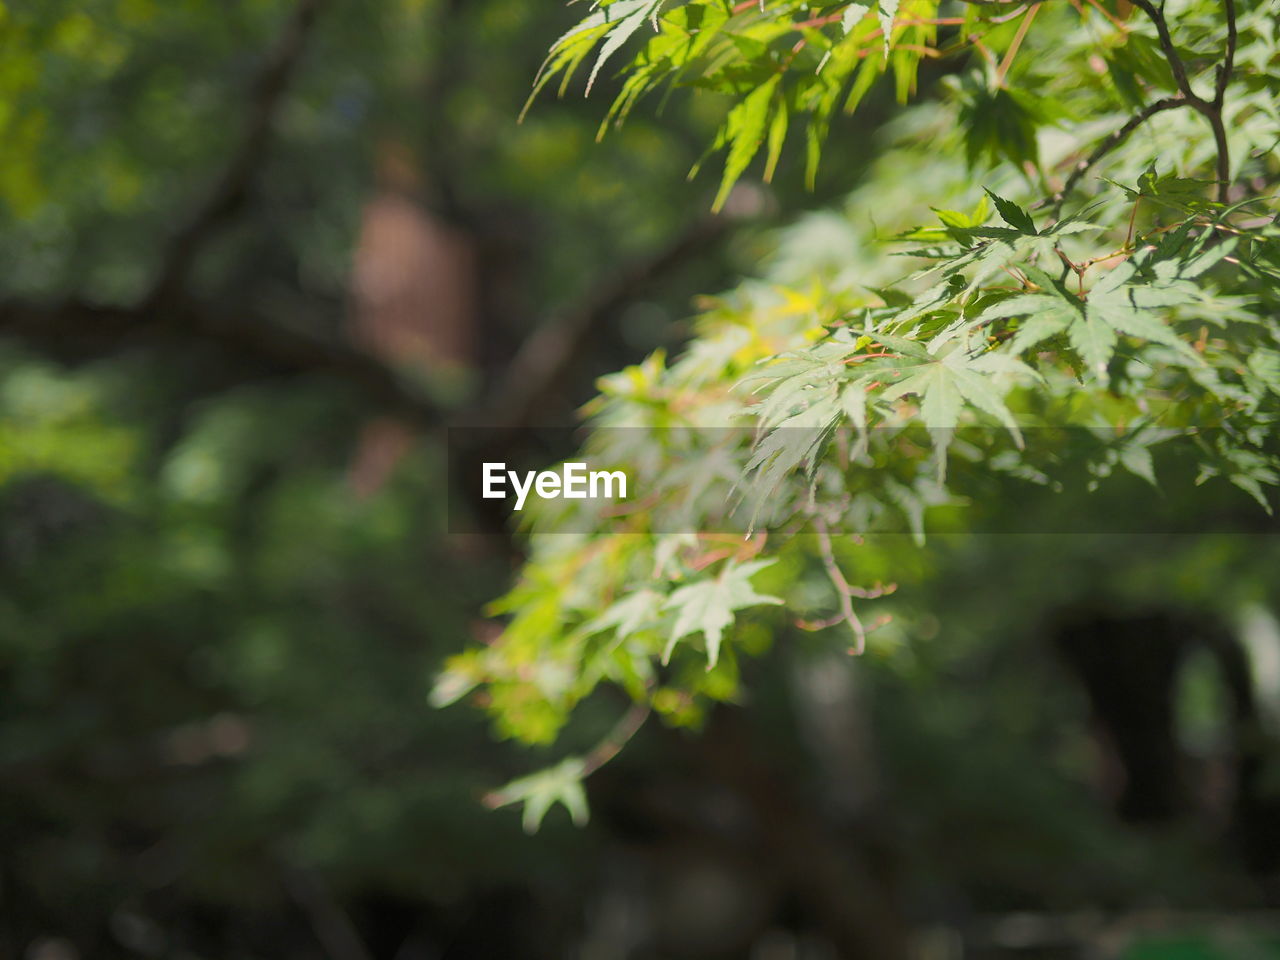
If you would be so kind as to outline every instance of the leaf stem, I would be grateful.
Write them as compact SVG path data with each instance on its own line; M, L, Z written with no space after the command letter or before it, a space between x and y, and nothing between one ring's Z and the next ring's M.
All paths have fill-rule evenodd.
M995 81L997 88L1003 88L1005 84L1005 79L1020 46L1027 32L1039 9L1039 3L1034 3L1027 11L1020 24L1011 44L997 70Z
M593 748L584 758L581 775L584 779L613 759L635 735L650 715L652 710L651 705L647 702L633 702L608 735Z

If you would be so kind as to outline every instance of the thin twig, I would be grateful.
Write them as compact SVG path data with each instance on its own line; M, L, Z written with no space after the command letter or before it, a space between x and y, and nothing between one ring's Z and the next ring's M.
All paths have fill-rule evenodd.
M1201 109L1213 128L1217 153L1218 202L1226 204L1229 200L1230 176L1229 150L1225 128L1224 109L1226 91L1233 75L1235 57L1238 39L1235 0L1223 0L1227 23L1227 42L1223 62L1218 68L1211 110Z
M1011 67L1017 52L1039 8L1039 3L1035 3L1029 9L1020 24L1011 44L997 70L995 81L997 87L1004 88L1006 75Z
M1229 199L1230 177L1229 145L1227 140L1222 108L1227 87L1234 69L1235 52L1238 38L1234 0L1224 0L1228 31L1228 38L1223 62L1218 68L1213 100L1206 100L1195 93L1190 85L1184 65L1174 46L1167 22L1162 13L1150 0L1132 0L1155 24L1162 49L1168 60L1176 82L1187 103L1208 120L1213 132L1217 154L1216 175L1218 182L1217 200L1225 204Z
M1223 62L1218 71L1213 102L1215 107L1221 110L1224 102L1226 89L1231 80L1234 68L1234 62L1238 39L1235 4L1234 0L1224 0L1224 6L1227 22L1227 44Z
M1104 7L1099 0L1088 0L1088 2L1098 10L1122 33L1127 34L1129 29L1125 22L1119 19Z
M995 17L988 18L985 22L989 24L1001 24L1011 21L1023 13L1028 6L1025 2L1018 7L1008 13ZM1041 1L1037 0L1037 5Z
M1177 86L1187 100L1193 102L1201 100L1191 87L1186 72L1185 67L1175 47L1166 21L1161 11L1149 0L1132 0L1135 6L1139 7L1153 23L1156 28L1160 44L1169 64Z
M637 701L632 703L610 732L584 757L579 775L580 779L587 778L618 755L639 730L652 712L652 705L647 701ZM492 790L481 798L482 805L495 810L514 801L501 790Z
M998 69L998 62L994 54L987 45L982 42L982 35L974 33L968 35L967 39L979 52L993 69Z
M1164 14L1149 0L1132 0L1153 23L1181 96L1161 99L1145 107L1098 145L1090 156L1075 168L1061 190L1053 196L1055 218L1067 197L1086 171L1128 138L1130 134L1156 113L1187 106L1202 114L1210 124L1215 139L1217 192L1218 202L1225 203L1229 199L1230 177L1229 147L1222 110L1226 89L1232 77L1238 37L1234 0L1224 0L1228 31L1227 44L1223 62L1218 68L1213 99L1209 101L1196 94L1190 84L1185 67L1175 48Z
M1229 148L1224 121L1220 109L1210 105L1198 108L1209 122L1214 136L1217 155L1216 178L1218 182L1217 199L1219 203L1225 204L1229 201L1230 179L1230 171Z
M1068 196L1086 172L1110 152L1125 142L1132 133L1150 118L1158 113L1190 105L1189 101L1181 97L1170 97L1153 102L1145 107L1102 141L1086 159L1078 164L1069 176L1062 189L1052 197L1055 219Z
M585 778L613 759L637 733L651 713L652 708L648 701L633 703L606 737L591 750L584 759L581 776Z
M838 625L844 621L844 615L841 613L821 620L801 619L796 619L794 622L797 628L810 632L817 632Z
M866 631L854 608L851 600L854 590L844 576L835 557L830 533L825 521L820 517L815 517L813 523L818 539L821 558L825 569L838 595L840 608L840 619L847 623L854 637L854 643L849 652L853 655L860 655L865 651L866 641Z

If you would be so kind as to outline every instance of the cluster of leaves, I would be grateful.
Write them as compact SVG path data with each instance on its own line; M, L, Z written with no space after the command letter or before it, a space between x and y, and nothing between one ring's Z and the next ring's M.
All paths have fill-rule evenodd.
M738 179L764 150L763 179L771 180L790 133L802 131L807 181L812 185L834 117L853 114L882 77L890 76L897 101L904 102L916 91L922 62L969 54L975 67L946 79L967 135L965 149L971 164L986 158L1034 167L1039 161L1037 128L1076 117L1070 97L1044 95L1048 78L1018 53L1041 4L960 3L945 11L937 0L884 0L878 3L812 3L807 0L597 0L589 14L553 44L529 100L555 80L563 95L581 66L590 63L585 89L589 94L608 65L627 49L634 48L598 134L622 123L645 96L657 93L664 101L676 87L718 95L723 105L718 131L705 156L724 150L725 160L714 207L720 209ZM1174 91L1177 83L1150 27L1126 23L1096 0L1088 12L1082 4L1044 29L1069 31L1075 44L1083 34L1104 65L1107 84L1127 105L1142 107L1146 91ZM1214 50L1221 22L1198 24L1194 44ZM1114 30L1100 39L1096 22L1106 16Z
M553 740L575 705L606 681L673 722L696 722L702 703L737 696L737 657L767 644L780 598L794 615L819 607L835 614L812 626L851 631L859 651L868 632L851 601L885 592L880 586L852 587L841 570L856 536L908 527L921 539L934 508L981 495L981 478L1002 474L1054 487L1071 459L1083 456L1095 481L1119 468L1158 485L1164 455L1192 458L1201 482L1226 479L1269 510L1268 488L1280 482L1273 429L1280 409L1280 233L1275 220L1277 41L1263 5L1239 12L1233 81L1224 102L1133 118L1132 109L1178 89L1182 70L1196 83L1226 75L1207 54L1224 21L1215 3L1190 2L1170 14L1179 38L1177 72L1145 20L1124 21L1119 11L1073 12L1028 7L1002 59L978 42L982 60L953 83L948 102L911 108L899 123L899 141L849 203L891 229L923 267L900 278L875 231L842 222L853 261L814 268L802 229L785 238L771 283L748 283L704 314L687 352L669 367L661 355L602 381L584 456L635 470L644 506L621 516L600 513L563 534L564 513L545 510L530 521L531 556L518 585L493 611L513 615L498 641L457 656L441 679L439 702L453 702L480 684L501 733L541 744ZM815 90L848 79L830 67L879 36L865 72L891 66L911 23L938 19L933 11L690 2L663 13L659 5L621 1L604 6L556 44L545 74L567 75L599 45L595 71L646 23L658 32L632 64L614 115L661 80L708 86L738 95L717 141L730 149L720 202L767 137L772 165L786 128L785 111L815 104ZM1085 115L1099 119L1069 130L992 128L971 93L1028 103L1034 81L1042 117ZM1062 217L1063 168L1104 160L1112 176L1080 210ZM992 137L1006 162L981 176L996 190L975 196L972 167ZM749 538L713 533L745 492ZM822 69L792 70L809 47L831 54ZM1237 187L1227 196L1204 172L1226 166ZM924 201L935 204L935 227L910 228ZM1233 132L1224 146L1208 118L1212 107ZM1034 76L1012 62L1019 49L1045 72ZM826 592L815 604L810 573L821 568ZM518 803L533 796L513 783L501 800ZM811 118L820 140L825 114Z
M490 336L514 349L524 329L685 226L689 205L651 195L686 169L697 153L640 118L601 151L588 151L597 113L594 103L561 103L513 130L511 103L520 103L561 10L514 0L394 0L376 7L269 0L231 7L194 0L55 0L0 4L0 256L5 260L0 393L0 583L2 840L6 863L24 892L5 882L4 937L21 953L37 934L66 933L84 956L122 949L110 936L123 904L154 917L207 915L210 924L173 921L170 951L214 954L255 949L218 942L220 904L246 902L268 912L287 894L276 873L278 856L323 868L339 899L353 888L401 891L455 906L494 877L538 884L540 866L562 870L564 850L514 846L471 801L503 774L503 748L488 748L474 717L420 714L435 667L467 629L467 612L505 586L507 566L470 556L460 565L426 504L441 503L444 467L429 448L408 453L395 477L361 500L347 481L365 418L380 411L325 370L277 380L244 350L212 348L182 322L170 337L38 335L65 302L136 305L184 227L241 152L246 129L266 119L271 127L243 204L222 220L192 288L211 317L259 313L265 327L340 335L362 215L378 197L373 154L389 137L425 158L424 205L449 186L461 220L504 237ZM317 11L269 118L261 75L302 7ZM134 869L138 837L183 852L184 874L159 890ZM616 190L619 170L637 190ZM33 351L13 346L36 333Z
M921 59L937 56L937 0L886 0L874 9L864 3L812 4L798 0L732 3L710 0L671 4L661 0L604 0L581 22L556 42L535 86L535 94L557 77L563 93L579 66L592 59L586 90L591 91L605 65L634 37L647 30L651 34L629 63L626 78L602 122L601 135L610 124L620 124L645 95L683 85L727 96L728 107L709 152L726 150L724 170L715 202L717 210L763 146L766 153L764 178L771 179L795 116L804 122L808 180L813 180L832 115L839 109L852 114L879 76L892 73L900 100L914 91ZM973 8L960 20L968 34L987 23L980 8Z

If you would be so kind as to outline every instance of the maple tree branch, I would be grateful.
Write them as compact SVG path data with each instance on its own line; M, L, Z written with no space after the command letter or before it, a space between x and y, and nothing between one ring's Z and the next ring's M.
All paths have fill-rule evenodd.
M1229 148L1226 133L1223 109L1227 88L1233 76L1236 51L1238 40L1235 0L1224 0L1224 7L1227 23L1227 40L1223 62L1217 68L1213 100L1197 107L1210 123L1214 134L1217 157L1218 202L1226 204L1229 200L1230 176Z
M1217 155L1216 176L1218 183L1217 200L1223 204L1228 200L1230 184L1229 149L1222 110L1226 89L1234 69L1235 52L1238 39L1234 0L1224 0L1228 32L1224 61L1218 68L1213 99L1206 100L1195 93L1190 84L1185 67L1175 47L1163 12L1149 0L1133 0L1134 5L1140 8L1155 25L1162 49L1168 61L1176 83L1187 104L1203 115L1210 124L1214 136Z
M1002 89L1005 85L1005 79L1017 53L1040 7L1040 1L1031 5L1020 23L1017 32L997 70L996 79L996 85Z
M1143 11L1156 28L1159 42L1168 62L1178 89L1188 101L1194 103L1200 99L1190 85L1184 65L1176 49L1166 20L1162 11L1149 0L1132 0L1133 4Z
M608 735L593 748L583 760L582 778L589 776L616 756L636 734L650 715L652 708L648 701L633 702Z
M1219 203L1227 203L1229 198L1230 176L1229 148L1224 121L1220 108L1214 105L1207 105L1203 108L1198 108L1209 122L1215 139L1216 157L1216 179L1218 183L1217 198Z
M1219 69L1216 80L1213 104L1220 110L1224 102L1226 89L1230 82L1234 71L1234 63L1238 40L1235 0L1224 0L1224 6L1227 22L1227 43L1223 63Z
M843 574L835 557L829 529L823 519L815 516L813 522L818 540L820 556L824 567L837 593L839 600L840 617L849 627L854 637L854 644L849 651L851 655L861 655L865 650L867 632L853 607L851 598L855 591Z
M1159 113L1191 105L1184 97L1170 97L1153 102L1134 115L1124 124L1101 141L1088 157L1076 165L1062 188L1052 198L1055 219L1057 218L1065 201L1085 173L1109 153L1124 143L1132 133L1153 116Z

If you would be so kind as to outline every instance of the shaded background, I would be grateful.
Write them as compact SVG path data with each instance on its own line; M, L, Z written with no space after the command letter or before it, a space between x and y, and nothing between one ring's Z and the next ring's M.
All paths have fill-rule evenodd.
M19 958L660 958L1259 957L1280 955L1280 755L1280 638L1271 540L1229 535L939 538L928 552L889 542L876 554L905 589L883 651L855 664L818 636L785 634L745 670L742 704L717 709L701 732L651 728L589 782L592 824L579 831L557 810L535 837L478 797L550 756L495 741L476 710L431 710L426 699L441 659L491 630L480 610L506 587L520 547L505 536L446 537L443 423L481 423L521 443L526 425L568 423L599 375L682 341L694 296L727 286L771 253L780 212L836 206L801 222L817 251L837 249L843 197L873 157L867 125L893 116L881 101L833 136L816 193L804 194L788 168L771 188L740 188L724 217L709 218L711 183L683 180L717 119L707 107L643 113L595 145L605 95L543 102L515 123L546 45L575 20L574 11L516 0L237 0L0 2L0 909L0 956ZM619 704L588 702L566 745L592 744Z

